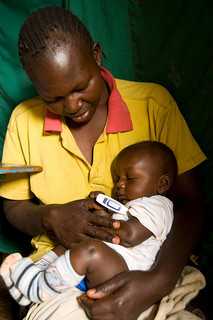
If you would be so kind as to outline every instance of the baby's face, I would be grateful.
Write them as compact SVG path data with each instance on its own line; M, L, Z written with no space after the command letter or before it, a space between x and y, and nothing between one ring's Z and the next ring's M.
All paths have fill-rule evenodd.
M160 178L160 174L158 169L153 160L149 155L145 155L142 157L138 157L133 155L129 156L129 155L124 154L118 158L115 164L114 177L114 194L115 198L124 204L129 201L135 199L145 196L152 196L158 194L158 183Z

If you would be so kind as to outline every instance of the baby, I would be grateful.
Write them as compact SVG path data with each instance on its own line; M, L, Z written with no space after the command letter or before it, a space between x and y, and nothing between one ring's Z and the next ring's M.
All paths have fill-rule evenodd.
M87 238L71 250L58 246L48 253L35 263L28 257L24 258L18 253L10 254L2 264L0 272L11 294L19 304L26 305L32 302L39 302L47 300L73 286L85 291L111 278L115 275L126 270L149 270L155 261L158 252L171 228L173 220L173 203L166 197L177 176L177 163L173 152L164 144L153 141L144 141L127 147L118 154L112 166L112 172L114 183L113 193L116 199L128 208L127 215L113 214L113 225L115 233L112 243Z

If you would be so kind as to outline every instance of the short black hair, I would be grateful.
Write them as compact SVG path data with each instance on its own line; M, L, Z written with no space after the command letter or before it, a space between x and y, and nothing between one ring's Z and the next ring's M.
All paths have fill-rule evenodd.
M34 12L27 18L22 27L20 31L18 44L19 52L19 56L23 66L25 66L26 58L31 57L37 56L41 53L47 48L49 49L50 39L56 48L66 43L70 43L72 45L74 43L85 45L92 50L93 46L93 41L91 35L87 29L77 16L70 11L63 9L65 8L54 6L50 6L41 8Z
M157 141L153 141L147 140L149 141L144 141L133 144L128 146L119 152L118 157L127 152L133 152L137 151L141 155L145 154L149 154L154 159L158 160L157 164L162 174L167 174L170 176L171 180L171 184L173 184L174 183L177 176L178 170L177 161L175 156L173 152L168 146L161 142Z

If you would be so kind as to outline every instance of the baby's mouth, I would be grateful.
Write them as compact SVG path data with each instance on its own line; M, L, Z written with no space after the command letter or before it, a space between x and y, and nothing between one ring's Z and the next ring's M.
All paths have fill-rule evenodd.
M123 204L125 204L125 203L129 201L127 200L125 195L123 194L121 194L117 193L116 195L116 199Z

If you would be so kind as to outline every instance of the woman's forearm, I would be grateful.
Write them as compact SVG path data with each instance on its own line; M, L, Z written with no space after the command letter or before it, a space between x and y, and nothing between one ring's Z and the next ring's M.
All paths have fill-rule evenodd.
M201 235L202 228L203 222L203 210L201 204L196 202L187 204L175 212L175 217L172 229L167 239L164 243L159 253L156 267L160 272L166 283L168 280L168 287L174 286L176 282L184 266L185 266L194 247L198 241Z
M200 187L203 184L199 181L198 170L199 169L195 168L179 176L174 191L174 220L172 228L159 253L156 263L156 268L157 272L164 280L167 288L168 287L174 286L183 268L186 264L193 249L200 238L203 227L204 215L205 214L204 209L202 191Z
M20 231L31 236L35 236L44 232L44 226L43 228L42 218L45 213L48 209L48 206L41 205L33 203L31 200L6 200L5 198L4 202L4 211L6 218L10 224Z

